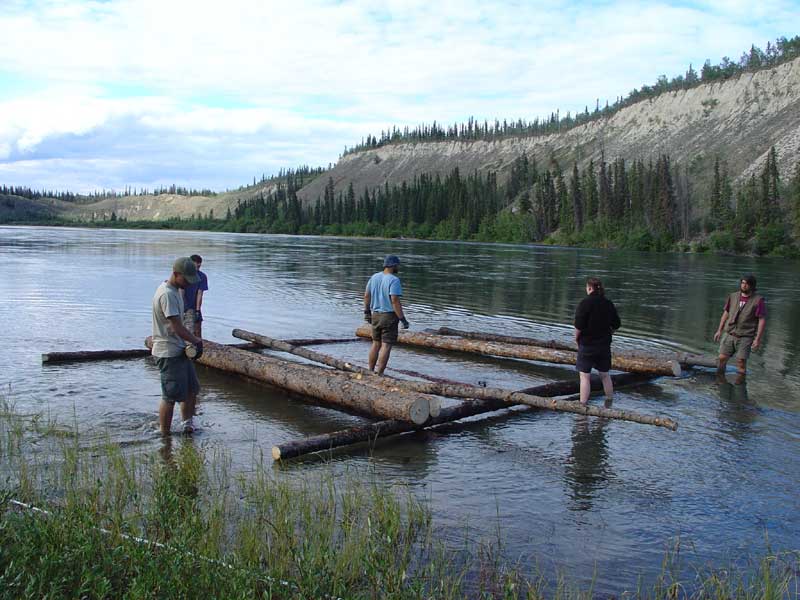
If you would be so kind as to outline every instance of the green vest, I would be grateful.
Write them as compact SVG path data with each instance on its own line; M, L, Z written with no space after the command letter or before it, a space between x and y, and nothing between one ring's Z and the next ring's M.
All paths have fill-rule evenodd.
M740 302L741 292L734 292L729 297L729 314L727 322L727 332L735 336L742 337L755 337L758 325L758 319L755 315L756 309L762 297L757 294L751 294L746 303L740 309Z

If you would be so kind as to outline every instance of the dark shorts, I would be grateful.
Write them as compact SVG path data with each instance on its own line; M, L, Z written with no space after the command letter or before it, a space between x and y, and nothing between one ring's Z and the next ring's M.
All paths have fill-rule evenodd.
M394 312L386 313L372 312L372 340L393 344L397 342L398 336L398 329L399 319Z
M175 357L155 358L160 371L161 377L162 398L168 403L183 402L190 394L195 395L199 392L200 387L193 362L183 354Z
M586 373L590 373L593 367L599 372L608 372L611 368L611 356L610 345L596 346L587 346L579 345L576 367L579 372Z

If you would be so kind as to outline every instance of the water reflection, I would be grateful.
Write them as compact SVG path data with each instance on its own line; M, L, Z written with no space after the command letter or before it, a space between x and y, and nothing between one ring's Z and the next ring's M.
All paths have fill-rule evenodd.
M715 378L720 401L718 414L720 422L726 431L735 437L740 438L747 437L752 431L752 426L759 417L760 410L755 401L750 399L747 388L747 378L741 374L730 377L724 374L717 374Z
M599 418L592 418L580 415L575 418L571 434L572 445L565 471L565 481L570 486L571 510L586 511L591 509L598 489L602 487L612 473L609 464L609 453L605 430L608 420ZM610 403L606 403L606 407L610 407Z

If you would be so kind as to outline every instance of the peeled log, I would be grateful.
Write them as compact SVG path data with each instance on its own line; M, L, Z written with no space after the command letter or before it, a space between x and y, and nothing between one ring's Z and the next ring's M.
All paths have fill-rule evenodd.
M398 338L399 343L424 347L538 361L554 363L575 365L577 360L577 352L539 347L455 338L426 333L401 331ZM630 372L677 376L681 375L681 367L677 361L647 357L620 356L612 354L612 369ZM356 334L360 337L371 337L371 328L366 325L357 329Z
M469 339L498 342L511 344L536 346L561 350L577 351L577 344L561 342L554 340L546 340L534 338L502 335L490 333L463 331L445 327L441 327L434 333L447 336L456 336ZM656 354L640 354L636 353L628 354L616 354L617 357L639 358L643 356L653 357L659 360L671 360L670 356L674 356L674 360L683 366L689 367L694 366L701 366L715 368L717 364L717 358L701 355L681 352L677 352L671 355L665 352L663 356Z
M395 420L384 420L326 434L322 434L279 444L272 448L272 455L275 460L292 458L314 452L319 452L420 429ZM499 400L466 400L454 406L442 408L440 414L425 425L426 428L456 421L461 419L510 407L509 403ZM567 382L555 382L525 389L525 393L535 395L548 402L554 401L544 397L549 394L565 395L579 391L579 382L575 380ZM620 387L629 384L638 384L648 380L637 374L611 375L616 387ZM593 389L602 389L600 382L593 379ZM558 403L570 403L568 399L560 399ZM588 410L584 413L580 411L570 411L585 414L591 414ZM668 422L675 424L668 419L663 421ZM591 406L586 409L596 408Z
M569 412L654 425L674 429L678 426L669 419L640 414L635 412L578 405L571 402L558 401L530 394L497 388L473 386L466 384L446 384L401 380L394 380L376 375L367 369L306 348L297 348L284 341L278 340L259 334L236 329L232 333L234 337L258 343L287 352L340 369L361 374L367 384L390 382L394 389L403 389L410 392L452 397L473 399L510 405L521 404L561 412ZM438 406L436 412L431 411L431 418L439 415Z
M388 382L366 382L362 374L350 373L286 361L230 347L204 340L204 352L198 362L206 366L242 375L355 412L378 418L397 420L418 425L429 421L432 402L438 406L438 399L400 389ZM149 346L152 342L148 339L145 343Z

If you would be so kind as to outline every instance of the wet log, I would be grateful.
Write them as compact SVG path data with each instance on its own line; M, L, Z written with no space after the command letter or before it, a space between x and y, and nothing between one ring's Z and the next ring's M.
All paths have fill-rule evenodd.
M511 336L482 332L464 331L445 327L432 331L439 335L460 337L468 339L497 342L520 345L528 345L567 351L577 351L577 345L573 342L564 342L527 337ZM669 353L664 351L663 353L618 353L614 356L620 357L624 356L633 358L650 357L660 360L674 360L684 367L701 366L715 368L718 360L714 357L682 352Z
M42 353L41 357L42 363L53 363L80 362L140 358L150 356L151 352L147 349L125 349L120 350L79 351ZM225 345L246 350L257 350L263 347L261 345L252 343L236 343Z
M364 341L360 338L356 337L349 337L347 338L309 338L293 339L283 340L292 345L297 346L325 345L326 344L338 344Z
M274 339L267 336L234 328L232 336L261 344L339 369L354 372L363 376L366 383L391 381L393 386L412 392L458 398L466 398L480 400L487 402L498 402L502 405L526 405L561 412L570 412L653 425L674 429L678 426L669 419L640 414L636 412L577 405L571 402L556 401L549 398L498 388L474 386L466 384L455 385L404 380L392 380L376 375L367 369L309 349L295 347L284 341ZM432 413L430 417L436 417L438 413Z
M397 388L391 380L381 381L366 381L363 375L296 363L254 353L204 340L204 352L198 362L206 366L241 375L354 412L373 417L397 420L420 425L430 420L431 406L439 407L438 399ZM144 343L152 345L150 338Z
M577 356L576 352L533 346L527 346L495 342L464 339L419 332L400 331L398 339L398 343L424 347L546 362L561 364L576 364ZM674 360L659 359L648 357L612 355L612 369L623 371L645 373L655 375L666 375L679 376L681 372L680 364ZM371 337L371 328L366 325L358 328L355 334L361 337Z
M359 443L422 429L394 420L383 420L377 422L333 432L285 442L272 447L272 453L274 460L288 459L315 452L331 450L335 448ZM428 422L423 428L435 427L469 417L511 407L508 403L500 400L485 401L477 400L466 400L454 406L442 408L440 414ZM569 382L558 382L558 386L550 384L529 388L526 391L547 402L554 402L574 405L577 410L569 412L599 416L596 412L613 409L599 409L593 406L584 407L575 401L578 397L570 397L568 391L560 400L544 397L549 393L570 390L573 394L579 390L579 384L576 380ZM640 384L649 380L635 374L611 375L616 387ZM662 426L675 430L677 424L668 419L663 419Z

